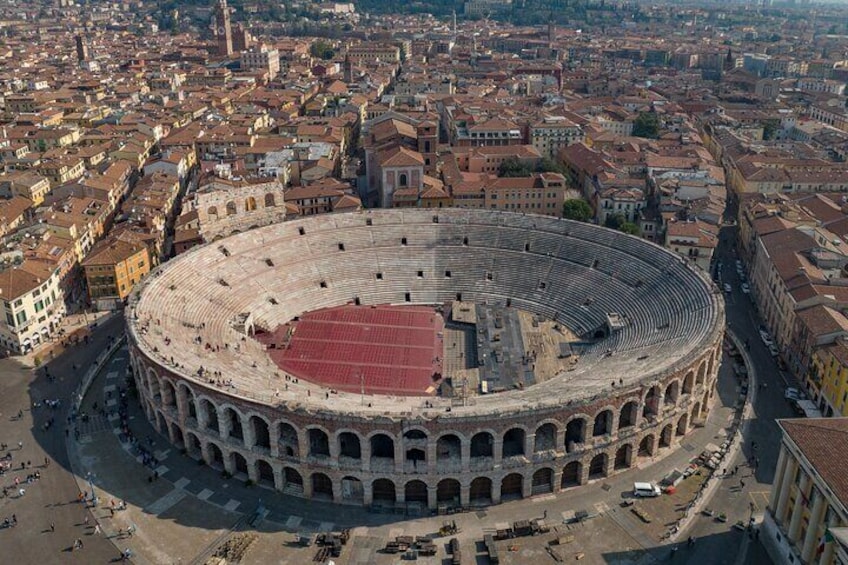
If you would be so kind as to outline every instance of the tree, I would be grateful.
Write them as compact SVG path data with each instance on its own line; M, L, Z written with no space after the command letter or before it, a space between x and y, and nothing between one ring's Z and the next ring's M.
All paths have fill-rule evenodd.
M634 125L632 133L634 136L654 139L658 138L660 125L658 117L654 112L640 112L636 119L634 121Z
M776 119L768 119L763 122L763 140L771 140L775 139L777 131L779 127L779 121Z
M585 200L577 198L578 199L569 199L564 202L563 207L563 218L585 222L589 221L592 217L592 210L589 204Z
M530 175L533 171L531 167L526 164L521 162L515 157L509 157L502 162L499 168L498 176L503 177L525 177Z
M638 225L632 222L626 221L620 225L619 230L620 231L626 234L633 235L637 235L638 237L640 231Z
M629 221L620 213L615 213L607 216L604 225L608 228L617 230L630 235L639 235L639 227L634 223Z
M558 161L545 157L540 160L539 164L536 168L537 172L550 172L562 174L567 176L567 170L564 164Z

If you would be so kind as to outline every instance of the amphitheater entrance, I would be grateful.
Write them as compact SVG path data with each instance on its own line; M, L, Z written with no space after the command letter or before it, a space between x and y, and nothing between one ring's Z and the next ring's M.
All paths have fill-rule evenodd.
M543 468L536 471L532 476L531 491L533 495L545 494L553 492L553 478L554 474L552 469L548 468Z
M622 408L620 412L619 423L619 430L635 426L638 413L638 404L634 401L628 401Z
M640 442L637 455L639 457L650 457L654 455L654 450L655 438L651 433L643 438Z
M171 426L171 432L172 442L179 448L184 448L185 444L183 434L181 429L177 423L173 423Z
M607 476L607 470L608 456L604 453L600 453L591 459L589 469L589 479L595 479L602 478Z
M264 450L270 450L270 436L268 423L263 419L255 415L250 417L249 423L253 433L253 447L257 447Z
M487 505L492 503L492 481L487 477L478 477L473 479L470 486L470 501L472 505Z
M261 486L265 486L275 488L275 480L273 468L267 461L260 459L256 463L256 468L258 481Z
M361 447L359 438L356 434L349 432L344 432L339 435L339 456L346 457L357 460L361 458Z
M382 470L389 471L393 470L395 453L394 440L386 434L378 433L370 438L371 462L371 470Z
M461 442L458 436L454 434L448 434L440 437L437 442L437 461L439 465L452 463L459 464L461 460Z
M229 437L237 439L243 442L244 438L241 419L237 412L231 408L226 408L225 413L226 421L229 428Z
M567 464L564 468L561 480L561 488L563 489L581 485L582 466L580 462L574 461Z
M556 449L556 444L557 428L551 423L546 423L536 429L534 452L539 453L547 451L552 451Z
M670 447L672 442L673 434L673 429L672 424L667 424L663 429L660 436L659 445L660 448Z
M302 495L303 491L303 481L302 477L298 471L290 467L284 468L283 479L284 480L283 491L288 494L297 495Z
M519 499L523 498L523 477L517 473L513 473L504 477L501 484L501 500L503 501L513 499Z
M214 406L210 401L203 399L201 402L201 410L205 417L206 421L206 429L220 436L220 430L217 411Z
M224 461L223 454L220 448L214 443L209 442L207 450L209 457L208 464L214 468L221 470L224 468Z
M278 433L279 437L278 442L279 455L287 457L295 457L299 456L299 444L297 432L293 426L287 423L280 423L278 427Z
M437 502L440 504L445 504L458 507L461 504L460 499L460 495L461 487L459 481L455 479L442 479L437 486Z
M190 393L186 393L187 401L186 401L188 408L188 417L193 419L197 422L197 409L196 402L194 396Z
M313 473L312 478L311 476L313 498L333 500L333 487L331 479L325 473Z
M471 437L470 456L473 458L484 457L493 458L493 446L494 442L492 434L487 432L480 432Z
M525 433L523 429L517 428L512 428L505 433L503 440L503 449L502 456L505 458L524 455L525 439Z
M659 411L659 405L661 397L661 394L658 386L651 387L646 395L643 408L643 418L656 418Z
M309 449L309 455L319 457L329 457L330 453L329 446L329 440L327 434L322 430L314 428L310 428L308 431Z
M244 456L237 452L232 452L231 457L234 471L235 471L234 475L242 479L248 479L248 467L247 462Z
M363 504L364 496L364 490L362 482L357 478L350 476L342 478L341 485L341 492L343 501L353 503Z
M383 503L394 504L396 501L396 489L394 483L388 479L375 479L372 484L372 498L375 504Z
M585 420L581 418L577 418L568 422L566 429L566 435L565 439L567 450L569 453L579 448L584 441L586 425Z
M408 503L419 503L427 506L428 502L427 486L423 481L417 480L412 480L407 483L404 489L405 501Z
M614 464L614 470L620 470L628 468L632 465L632 446L629 444L625 444L618 448L615 455Z
M188 441L186 445L187 454L191 457L197 459L202 458L202 445L198 437L193 433L189 432L187 435Z
M676 432L677 436L683 436L686 434L688 427L688 414L684 413L679 419L676 428Z
M612 428L613 414L611 410L604 410L595 417L593 428L593 437L597 437L610 434L612 433Z

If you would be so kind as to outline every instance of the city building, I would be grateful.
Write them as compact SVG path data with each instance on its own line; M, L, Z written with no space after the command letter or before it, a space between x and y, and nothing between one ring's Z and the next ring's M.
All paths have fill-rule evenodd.
M100 310L113 310L126 299L135 284L141 280L150 270L151 262L147 246L142 242L133 238L108 237L95 244L82 263L90 303Z

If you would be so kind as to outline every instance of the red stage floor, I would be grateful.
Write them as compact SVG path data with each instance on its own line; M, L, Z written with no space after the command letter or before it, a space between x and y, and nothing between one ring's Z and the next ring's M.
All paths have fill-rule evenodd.
M269 355L280 368L293 375L333 389L359 393L364 382L365 393L408 395L434 394L436 385L432 375L442 372L442 339L445 320L432 308L417 306L358 306L348 305L311 312L300 317L299 321L279 327L271 334L256 336L263 343L276 343L276 349L268 349Z

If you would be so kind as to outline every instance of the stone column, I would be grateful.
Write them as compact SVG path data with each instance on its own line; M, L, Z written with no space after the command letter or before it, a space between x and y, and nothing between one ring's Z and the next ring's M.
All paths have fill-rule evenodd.
M399 436L394 442L394 454L395 472L401 474L404 472L405 455L403 442L404 442L403 436Z
M308 432L304 429L297 430L299 458L300 461L303 462L307 461L309 453L309 443Z
M532 496L532 473L529 472L523 476L522 485L522 498L527 498Z
M524 450L524 454L527 459L532 460L535 448L535 434L525 433Z
M495 468L498 468L502 464L503 454L503 440L502 436L495 436L493 444L493 460Z
M269 433L270 453L272 457L277 458L280 456L279 442L280 436L279 429L279 425L272 422L269 428Z
M470 485L462 484L460 491L460 506L466 507L470 505Z
M197 406L197 418L198 430L206 430L208 426L208 419L206 410L201 407L203 406Z
M561 428L557 430L555 438L556 444L556 449L557 453L567 453L567 447L565 443L566 432L565 428Z
M774 515L778 504L780 492L780 487L782 489L783 477L788 467L787 455L785 447L781 445L778 462L776 466L773 484L776 488L773 489L769 503L769 507Z
M466 473L470 472L471 446L470 440L464 439L461 443L461 449L460 453L461 457L461 469L462 473Z
M337 504L343 502L342 487L341 480L336 481L331 479L332 482L333 502Z
M303 491L304 497L311 498L313 494L312 483L312 479L310 474L307 474L304 470L303 479Z
M246 417L248 418L241 419L243 439L245 447L249 450L252 450L255 444L255 436L253 426L251 425L251 421L250 417Z
M807 489L808 479L805 475L800 483L793 510L787 534L787 536L792 544L797 544L801 525L801 520L803 513L804 504L803 503L803 492Z
M428 508L432 510L437 508L437 487L428 485L427 488Z
M812 508L808 525L801 550L801 561L805 563L811 562L819 540L819 529L827 508L827 502L822 492L818 491Z
M491 494L492 504L499 504L501 501L501 491L502 481L496 478L492 478L492 490Z
M283 470L281 466L277 464L272 464L272 467L274 479L274 484L275 490L280 491L284 489L285 484L285 480Z
M437 442L433 437L428 436L427 440L426 449L426 457L427 459L426 464L428 472L432 474L437 472Z
M253 461L246 459L248 472L248 476L249 480L255 484L259 484L259 475L255 459Z
M235 474L235 467L232 456L232 452L228 450L222 450L223 459L224 467L226 471L229 475L234 476Z
M779 489L779 496L774 513L775 521L787 528L787 524L785 524L785 516L792 483L798 470L798 462L789 456Z
M363 481L363 505L370 506L373 502L373 494L372 483L369 481Z
M821 565L830 565L833 559L836 545L834 541L830 541L825 544L824 550L818 562Z
M331 468L335 469L339 469L339 464L340 448L338 435L328 435L329 459L328 463ZM335 489L334 487L334 500L335 498Z
M396 503L405 503L405 484L397 484L395 488L396 494Z
M371 446L370 439L364 438L360 443L361 463L361 467L363 472L370 472ZM369 484L369 490L370 488L370 482Z
M231 431L231 423L226 413L226 409L218 407L220 408L216 408L217 415L220 434L221 439L228 439Z
M200 455L203 461L209 466L212 462L212 458L209 452L209 444L209 442L201 443L201 449Z
M188 417L188 411L187 400L185 392L185 388L177 386L179 387L175 387L176 395L176 404L178 421L181 427L186 428L186 421Z
M579 479L579 484L583 485L587 483L589 479L590 464L591 458L585 457L581 460Z

